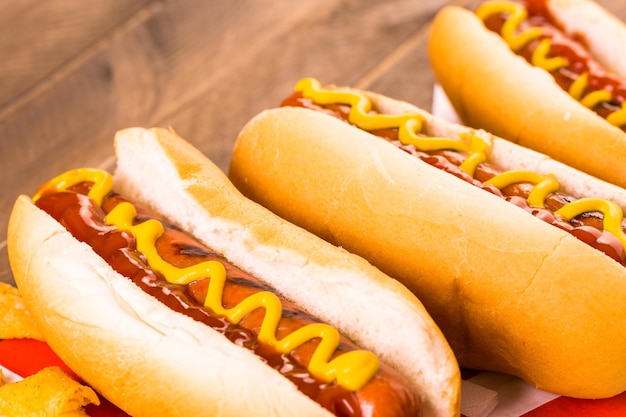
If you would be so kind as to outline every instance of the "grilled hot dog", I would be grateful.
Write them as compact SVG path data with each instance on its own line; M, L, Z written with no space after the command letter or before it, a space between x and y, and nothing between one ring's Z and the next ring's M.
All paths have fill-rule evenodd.
M243 128L236 144L228 176L243 193L288 220L362 256L416 293L447 337L461 366L511 373L540 388L563 395L585 398L609 397L626 390L626 341L621 330L626 324L626 271L624 265L624 190L486 132L448 123L414 106L363 90L322 86L317 80L303 79L283 107L262 112Z
M165 130L128 129L116 135L118 163L115 179L104 171L84 168L70 171L44 184L33 198L19 197L12 214L9 231L9 253L16 280L26 303L51 347L83 379L130 415L234 415L249 414L278 415L397 416L435 416L458 415L458 367L444 339L419 302L408 291L359 258L330 245L285 222L239 195L221 172L180 137ZM375 346L374 340L383 337L383 345ZM401 326L407 333L396 332Z
M528 0L520 1L495 0L484 2L474 12L455 6L445 7L437 14L430 33L429 54L434 73L461 119L472 127L486 129L499 136L533 149L620 187L626 187L626 171L622 170L623 157L626 153L626 61L622 59L626 36L626 25L591 0Z

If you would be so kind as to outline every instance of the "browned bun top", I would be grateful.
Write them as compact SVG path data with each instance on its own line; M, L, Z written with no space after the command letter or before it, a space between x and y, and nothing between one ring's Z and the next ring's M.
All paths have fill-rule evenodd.
M433 22L429 43L429 55L434 73L462 120L472 127L483 128L498 136L536 150L566 164L621 187L626 187L626 170L622 169L623 157L626 153L626 134L580 104L559 87L548 73L541 69L533 67L522 58L512 53L506 43L496 34L488 31L473 12L454 6L447 6L440 11Z
M236 144L230 170L230 179L244 194L269 208L286 219L304 227L330 241L364 257L417 294L445 334L462 366L512 373L541 388L571 396L596 398L615 395L626 389L626 341L619 330L626 326L626 273L623 266L564 232L539 220L501 199L422 162L384 141L327 115L301 108L282 108L262 112L243 128Z

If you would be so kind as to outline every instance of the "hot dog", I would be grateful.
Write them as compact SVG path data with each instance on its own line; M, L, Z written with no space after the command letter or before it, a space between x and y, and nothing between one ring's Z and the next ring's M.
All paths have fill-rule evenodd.
M623 104L626 99L626 61L622 59L626 36L626 25L591 0L545 0L501 1L486 1L473 11L454 6L443 8L433 21L429 41L429 57L435 75L463 122L472 127L486 129L499 136L533 149L604 180L626 188L626 171L622 170L623 157L626 153L626 108Z
M445 416L459 416L459 368L444 338L414 294L361 259L288 223L244 197L231 185L226 176L198 151L170 130L133 128L118 132L115 141L117 166L114 178L104 171L85 168L69 171L43 185L32 199L21 195L10 216L8 241L11 266L24 301L49 345L73 371L108 399L133 416L232 415Z
M445 122L414 106L363 90L322 86L317 80L303 79L296 85L296 93L285 101L285 107L263 111L242 129L235 146L228 176L243 193L283 217L363 257L410 288L420 298L449 341L461 366L511 373L540 388L563 395L584 398L610 397L626 389L626 341L622 330L626 322L626 280L622 208L607 198L592 198L596 189L623 200L624 190L486 132ZM586 223L589 217L606 225Z

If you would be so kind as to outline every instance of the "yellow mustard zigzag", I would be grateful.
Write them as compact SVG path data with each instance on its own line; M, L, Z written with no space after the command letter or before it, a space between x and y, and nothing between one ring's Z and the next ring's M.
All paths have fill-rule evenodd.
M343 104L351 106L349 114L349 122L361 129L371 131L379 129L398 128L400 142L404 144L413 144L418 150L429 151L449 149L469 153L472 159L471 164L461 165L461 169L473 176L476 167L487 159L486 152L488 146L483 140L472 134L470 140L447 138L433 138L418 134L423 128L424 118L421 114L409 112L399 115L372 113L372 101L358 90L342 89L324 89L318 80L306 77L297 83L295 90L318 104ZM617 237L626 249L626 237L621 226L623 212L617 204L607 200L596 198L584 198L568 203L555 212L568 221L580 214L591 211L601 211L604 215L603 228ZM516 170L512 170L496 175L484 183L502 189L512 184L523 182L535 184L529 196L528 202L532 207L545 208L545 199L549 194L558 190L560 186L556 178L552 175L543 176L535 172Z
M128 202L121 202L106 217L106 223L133 234L136 240L137 250L144 254L151 268L161 273L169 283L184 285L199 279L210 278L208 290L204 305L218 315L225 316L232 324L237 324L249 313L259 308L264 308L265 312L258 340L272 346L280 353L287 354L306 342L315 339L321 339L306 367L313 376L326 383L330 383L336 380L338 385L352 391L357 391L370 381L381 366L376 354L363 350L348 351L331 360L340 343L340 335L337 329L330 325L322 323L307 324L279 340L276 337L279 322L282 316L282 305L280 300L273 292L263 291L252 295L246 298L232 308L225 308L222 302L226 276L224 265L217 261L207 261L184 268L178 268L165 261L157 251L155 243L164 232L163 224L154 218L134 225L137 214L135 206ZM94 183L88 196L101 205L104 198L110 191L113 183L111 176L107 172L95 169L82 168L64 173L42 186L33 199L37 199L48 192L62 191L74 185L87 181Z
M527 18L527 10L522 4L512 2L495 0L484 3L476 11L476 15L483 21L494 15L507 14L506 18L501 30L500 34L513 52L518 52L529 43L543 37L542 29L538 27L531 27L523 31L518 30L520 26ZM588 79L589 74L585 72L574 81L570 87L568 93L585 107L592 109L602 102L608 102L612 100L612 92L605 89L596 90L584 95L585 91L589 84ZM568 60L562 56L548 57L553 42L548 38L539 40L539 46L534 50L531 60L532 65L550 72L569 66ZM626 102L623 102L620 109L609 114L606 119L609 123L617 127L626 126Z

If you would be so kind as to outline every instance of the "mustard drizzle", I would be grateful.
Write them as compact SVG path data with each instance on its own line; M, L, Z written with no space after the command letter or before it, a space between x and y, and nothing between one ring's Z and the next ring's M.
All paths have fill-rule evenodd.
M312 323L298 329L279 340L276 335L282 315L282 304L277 295L268 291L258 292L244 299L232 308L224 308L222 301L224 288L226 281L226 271L224 265L217 261L207 261L184 268L179 268L167 262L161 257L156 248L156 242L164 232L163 224L154 218L134 225L137 214L135 206L128 202L122 202L113 208L105 218L106 224L131 233L135 236L138 251L145 255L149 266L156 271L160 272L169 283L183 285L205 278L210 278L208 289L204 305L218 315L224 316L233 324L238 324L251 312L259 308L265 308L265 313L258 338L259 341L270 345L280 353L287 354L306 342L316 339L320 341L313 354L307 368L314 377L325 383L330 383L336 380L338 385L352 391L357 391L370 381L380 368L380 363L376 355L369 351L357 350L346 352L332 359L340 343L340 334L335 327L322 323ZM93 169L82 168L63 173L41 187L33 198L34 202L46 193L63 191L72 186L86 181L94 183L88 194L99 206L110 191L113 183L111 175L104 171Z
M371 113L372 102L363 94L355 90L341 89L324 89L318 80L306 77L296 84L295 91L319 104L343 104L350 105L349 122L361 129L369 131L386 128L398 128L400 142L406 145L413 144L418 150L427 151L450 149L461 152L470 152L469 156L464 163L472 159L465 167L461 164L461 169L473 177L477 166L488 159L486 153L490 145L472 133L470 140L461 140L450 138L430 138L419 134L424 127L425 119L421 114L414 112L407 112L401 115ZM617 237L626 250L626 235L621 226L623 215L621 208L611 201L598 198L585 198L566 204L554 213L568 221L584 212L599 211L604 214L603 228ZM527 182L535 185L531 191L528 200L530 207L545 208L545 200L549 194L558 191L560 186L554 175L543 176L535 172L515 170L501 173L484 182L485 185L491 185L501 189L516 183ZM361 124L364 119L366 123Z
M483 21L492 16L500 14L508 14L502 27L500 34L513 52L518 52L530 42L540 39L543 31L538 27L531 27L523 31L519 31L519 25L528 18L526 8L522 5L514 2L494 0L482 4L476 11L476 15ZM584 93L588 86L588 73L584 72L574 81L568 90L568 94L590 110L602 102L609 102L613 99L611 91L606 89L592 91L585 95ZM560 56L548 57L551 48L552 42L548 37L540 40L531 57L531 64L550 72L556 71L569 65L568 59ZM626 126L626 105L622 103L622 108L609 114L606 119L609 123L617 127Z

